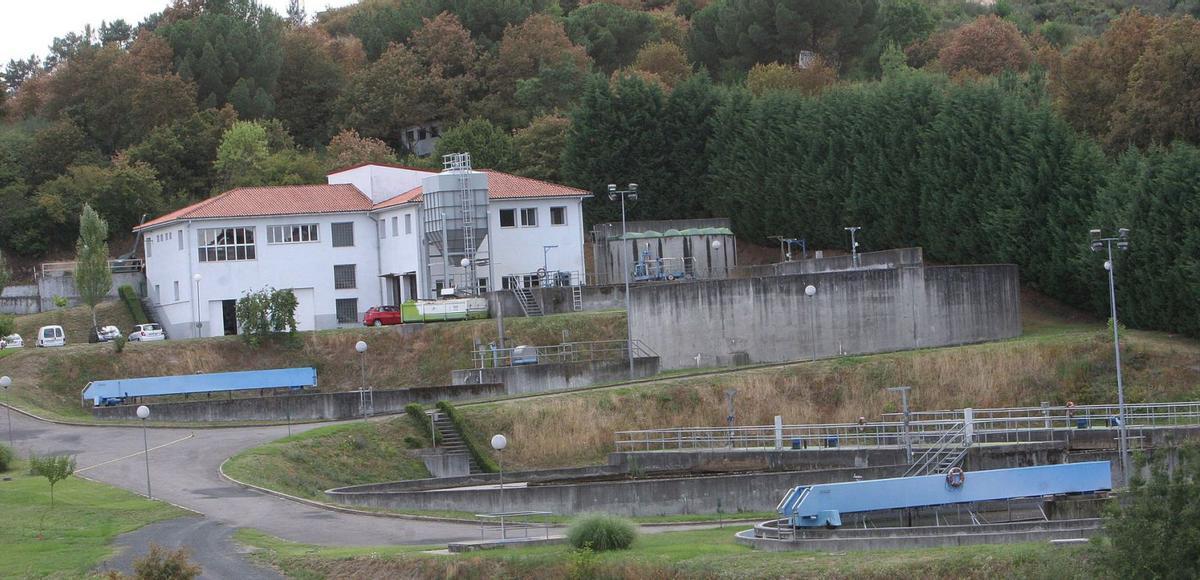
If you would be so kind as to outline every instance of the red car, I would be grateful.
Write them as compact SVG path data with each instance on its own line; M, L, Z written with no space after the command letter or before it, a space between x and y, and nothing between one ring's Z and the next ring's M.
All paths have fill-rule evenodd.
M399 307L395 306L377 306L371 308L365 313L364 320L364 325L369 326L377 326L402 324L402 315Z

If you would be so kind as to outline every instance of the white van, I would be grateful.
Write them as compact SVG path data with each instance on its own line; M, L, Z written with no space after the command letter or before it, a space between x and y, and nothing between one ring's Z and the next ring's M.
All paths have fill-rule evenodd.
M36 343L36 347L58 347L65 346L66 342L65 334L63 328L57 325L41 327L38 332Z

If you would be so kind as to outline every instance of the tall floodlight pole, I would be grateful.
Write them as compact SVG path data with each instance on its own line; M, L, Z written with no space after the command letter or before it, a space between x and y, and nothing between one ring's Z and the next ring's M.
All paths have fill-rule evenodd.
M812 360L816 362L817 356L817 344L815 326L816 322L815 297L817 290L815 286L811 285L807 285L805 289L805 294L808 298L810 305L810 324L812 348L813 351Z
M1129 461L1125 405L1119 336L1119 327L1115 294L1115 265L1113 259L1113 246L1115 242L1118 250L1125 251L1129 249L1129 228L1120 228L1116 237L1103 237L1100 229L1090 229L1091 242L1090 246L1093 252L1103 249L1107 250L1107 260L1103 266L1107 270L1112 328L1113 329L1118 401L1119 450L1125 483L1128 487L1130 476L1130 465Z
M15 451L15 450L11 419L11 399L8 398L9 391L12 381L9 376L0 376L0 388L3 388L5 394L6 402L5 406L7 415L9 447Z
M903 436L905 441L907 462L910 466L913 462L913 451L910 431L911 413L909 407L909 393L911 390L911 386L900 386L896 387L889 387L887 390L891 392L899 392L902 400L903 422Z
M195 284L195 293L194 298L196 315L195 322L194 338L199 338L202 334L202 325L201 318L202 314L200 300L199 302L200 288L200 282L203 276L199 273L195 273L193 276L193 280Z
M619 190L615 184L608 184L608 197L610 201L616 201L619 196L621 204L622 234L622 257L626 256L627 236L626 209L626 197L631 201L636 201L638 197L638 184L630 183L625 190ZM632 330L630 299L630 264L629 260L623 259L624 278L627 331L627 352L630 378L634 378L634 341Z
M147 493L147 497L152 499L148 445L148 440L146 422L150 414L150 410L146 405L142 405L137 408L136 413L137 417L142 420L144 445L144 450L146 473Z
M858 267L859 263L857 250L858 244L856 240L856 232L862 228L859 226L851 226L843 228L850 233L851 241L852 263L854 267Z

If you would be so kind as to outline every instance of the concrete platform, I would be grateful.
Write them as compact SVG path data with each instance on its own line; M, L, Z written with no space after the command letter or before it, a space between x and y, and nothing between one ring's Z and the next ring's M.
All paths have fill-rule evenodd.
M566 536L551 536L538 538L524 538L490 539L477 541L459 542L448 544L447 549L449 553L463 553L475 551L524 547L554 545L566 543Z
M782 539L765 537L762 526L735 534L738 542L763 551L853 551L949 547L980 544L995 544L1088 539L1101 531L1103 520L1099 518L971 525L927 526L896 528L837 529L824 531L810 530L801 532L794 538L784 535Z

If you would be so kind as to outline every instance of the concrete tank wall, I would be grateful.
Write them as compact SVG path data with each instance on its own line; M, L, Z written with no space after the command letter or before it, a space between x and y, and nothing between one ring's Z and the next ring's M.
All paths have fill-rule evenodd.
M507 394L524 394L585 387L597 384L629 379L629 369L627 359L561 363L555 363L497 368L452 370L452 382L456 385L486 383L504 384ZM637 357L634 362L634 378L653 376L659 372L659 359L655 357Z
M189 401L161 403L143 403L151 409L151 417L157 421L197 422L251 421L316 420L334 420L361 417L360 394L356 392L335 392L224 399L217 398ZM374 390L373 395L373 414L399 413L410 403L428 404L443 400L454 401L495 397L505 395L503 386L495 384L425 387L389 390ZM108 407L93 407L92 412L96 419L136 419L136 404Z
M697 355L704 359L726 359L739 352L747 353L752 364L903 350L1010 338L1020 335L1018 272L1014 265L989 265L985 266L903 267L654 285L632 288L633 334L661 356L663 370L694 366ZM809 298L804 292L808 284L817 288L816 296Z

